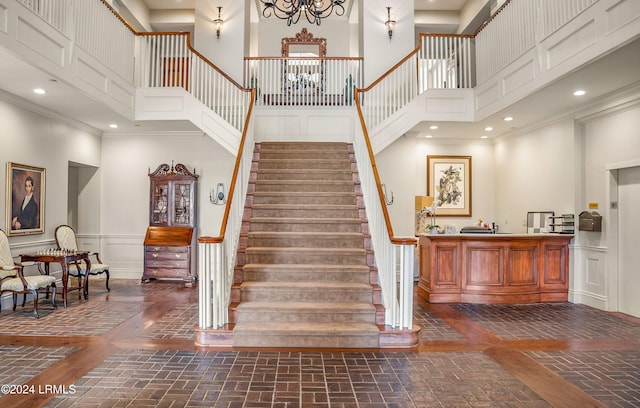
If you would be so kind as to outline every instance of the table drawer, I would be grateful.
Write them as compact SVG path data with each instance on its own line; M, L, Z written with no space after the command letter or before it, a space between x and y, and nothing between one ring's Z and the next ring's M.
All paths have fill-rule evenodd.
M146 267L144 274L146 278L175 278L186 279L190 277L189 270L187 269L174 268L158 267Z
M188 252L190 248L187 246L155 246L145 245L145 253L183 253Z
M189 264L188 260L163 260L154 259L150 260L146 260L145 264L150 267L157 267L178 268L188 268Z
M168 261L172 262L177 261L188 261L189 257L189 253L187 252L177 253L179 252L173 253L158 253L154 252L150 253L148 251L145 255L145 261Z

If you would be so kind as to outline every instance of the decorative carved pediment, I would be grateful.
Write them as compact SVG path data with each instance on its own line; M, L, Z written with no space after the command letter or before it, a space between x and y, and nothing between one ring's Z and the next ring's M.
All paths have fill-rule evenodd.
M160 165L154 172L150 172L148 176L154 176L179 175L190 176L195 178L199 177L195 173L195 168L193 173L183 164L179 163L174 166L173 161L171 166L165 163Z
M289 49L290 45L318 45L318 57L326 57L326 46L327 42L326 38L315 38L312 33L308 32L306 28L302 28L300 33L295 34L295 37L286 38L282 38L281 43L281 52L283 57L289 57Z

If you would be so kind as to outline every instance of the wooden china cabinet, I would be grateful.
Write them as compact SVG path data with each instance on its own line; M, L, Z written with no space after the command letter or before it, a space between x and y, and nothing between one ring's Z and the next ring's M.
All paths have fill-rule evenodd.
M196 260L196 235L194 231L197 221L196 214L197 180L198 176L193 172L189 171L184 164L170 165L162 164L154 171L149 173L150 181L150 192L149 225L146 232L144 244L144 270L141 282L147 282L151 279L181 280L190 288L197 277Z

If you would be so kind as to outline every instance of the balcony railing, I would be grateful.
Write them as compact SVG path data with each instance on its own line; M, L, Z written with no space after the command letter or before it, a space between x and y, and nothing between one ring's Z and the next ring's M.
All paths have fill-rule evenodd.
M151 88L181 87L230 124L238 131L242 131L248 108L248 90L242 87L196 51L190 48L189 33L147 33L140 34L138 74L138 87Z
M256 106L312 106L316 107L333 106L353 106L353 92L356 87L362 85L362 59L358 58L268 57L246 57L245 62L245 70L244 81L245 87L256 88Z

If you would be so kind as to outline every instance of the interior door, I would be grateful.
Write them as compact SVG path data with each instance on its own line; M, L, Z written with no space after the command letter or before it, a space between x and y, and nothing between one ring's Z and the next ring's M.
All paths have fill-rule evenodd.
M619 224L619 311L640 318L640 298L638 294L640 290L640 252L637 240L640 229L640 167L619 170L618 178Z

